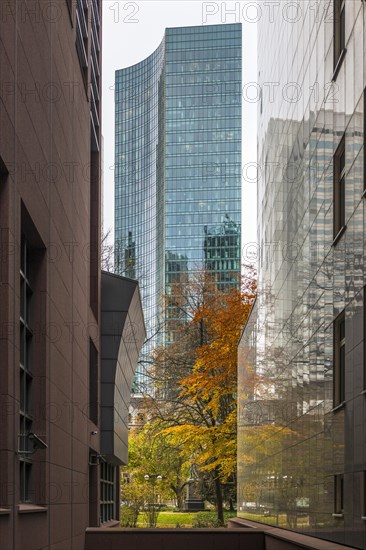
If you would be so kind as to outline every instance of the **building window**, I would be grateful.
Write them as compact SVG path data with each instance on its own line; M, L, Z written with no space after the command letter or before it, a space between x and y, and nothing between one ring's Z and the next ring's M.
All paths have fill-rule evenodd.
M100 67L100 58L101 54L100 45L100 35L101 29L100 10L101 6L99 0L92 0L89 5L90 7L90 18L91 22L89 35L90 39L90 53L89 57L90 73L90 82L89 91L91 115L90 120L90 143L91 147L90 156L90 248L91 252L90 265L90 305L96 319L98 319L99 311L100 261L100 235L99 231L100 225L100 165L101 161L100 156L100 88L101 84L100 77L101 72Z
M343 516L344 510L344 474L338 474L334 476L334 515L339 516Z
M334 321L334 382L334 407L341 405L345 399L345 316L343 311L342 314Z
M8 173L8 171L5 164L3 160L0 155L0 181L1 181L7 177Z
M333 158L334 178L334 240L337 240L341 235L346 227L345 224L345 137L343 136Z
M72 23L73 4L73 0L66 0L66 2L68 9L69 14L71 23Z
M86 89L87 89L88 75L88 3L81 0L76 0L76 47L84 83Z
M118 467L117 467L105 462L101 464L101 477L100 481L101 485L101 493L100 508L101 524L112 520L117 519L117 514L116 509L118 501L118 481L117 477L118 471Z
M92 341L90 339L89 344L89 418L94 424L98 424L98 353Z
M339 67L341 63L344 56L345 50L345 4L346 4L345 0L334 0L334 70L336 71Z
M20 275L20 431L20 451L24 452L19 454L20 464L20 502L30 502L32 499L32 468L31 447L28 435L32 431L33 423L32 405L33 390L32 386L33 382L33 342L32 319L32 298L33 294L30 264L30 249L24 235L22 235L21 242Z
M361 481L360 486L360 500L361 518L366 521L366 471L362 471L360 481Z
M92 0L90 4L91 13L90 40L91 49L89 62L91 70L90 73L90 89L91 123L91 143L92 151L99 151L100 147L100 73L100 57L101 53L100 46L100 29L101 25L100 16L100 6L98 0Z
M364 169L363 178L364 176L363 183L364 189L363 196L366 196L366 88L365 88L363 96L364 102L364 106L363 104L364 110L364 116L363 121L364 129L364 133L363 138L364 136L363 142L364 152L363 150L364 158Z
M363 334L364 338L363 347L364 354L363 369L363 390L366 390L366 286L364 286L363 293L364 291L363 298Z

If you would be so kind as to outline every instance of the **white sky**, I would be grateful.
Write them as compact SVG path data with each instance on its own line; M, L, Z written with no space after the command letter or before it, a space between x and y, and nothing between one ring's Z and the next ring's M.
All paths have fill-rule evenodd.
M244 6L255 3L246 1L236 2L203 2L199 0L165 0L161 1L147 0L132 2L117 0L103 0L103 51L102 130L104 141L104 231L114 227L114 88L115 70L132 65L146 58L157 48L163 38L165 27L242 22L243 26L243 86L250 82L257 82L257 58L255 14L247 10ZM248 242L256 242L256 187L254 181L250 182L247 177L242 177L243 199L242 203L243 217L243 252ZM257 103L249 102L243 98L243 166L256 161L256 125ZM253 170L247 172L244 168L243 174L253 178Z

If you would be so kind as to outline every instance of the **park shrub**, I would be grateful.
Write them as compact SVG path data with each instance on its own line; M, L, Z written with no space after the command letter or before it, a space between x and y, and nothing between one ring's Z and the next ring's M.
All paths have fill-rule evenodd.
M138 511L135 507L126 505L122 505L120 509L120 523L121 527L136 527L139 512Z
M217 518L217 514L215 512L211 513L205 512L198 512L192 523L192 527L197 528L215 528L220 527L220 523Z

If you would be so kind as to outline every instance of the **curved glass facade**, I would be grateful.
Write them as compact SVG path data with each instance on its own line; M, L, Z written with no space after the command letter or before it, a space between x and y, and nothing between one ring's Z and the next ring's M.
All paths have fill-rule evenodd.
M131 278L139 280L143 301L146 326L149 333L151 329L151 322L156 312L156 291L158 223L157 214L158 189L163 187L163 171L159 168L162 134L161 116L163 112L160 98L164 88L164 58L165 42L163 41L157 50L145 60L135 65L116 72L115 147L115 267L117 272Z
M187 279L188 274L205 267L211 271L221 286L236 284L236 276L240 271L241 165L241 81L242 49L241 24L231 24L167 29L161 45L149 58L134 66L116 72L115 239L119 254L116 267L118 272L140 280L148 335L155 334L159 314L158 304L162 295L174 292L174 285Z

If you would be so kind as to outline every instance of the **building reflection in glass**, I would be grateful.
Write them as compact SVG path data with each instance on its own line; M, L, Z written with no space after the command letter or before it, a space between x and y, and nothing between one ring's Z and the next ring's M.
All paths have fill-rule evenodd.
M204 226L204 231L205 235L204 242L204 247L205 269L211 274L219 289L223 290L232 285L236 286L238 283L238 274L240 271L240 224L235 223L228 214L225 214L224 220L220 225L213 227Z
M346 1L347 50L335 78L333 63L333 23L327 23L334 2L326 2L315 20L310 1L301 4L301 20L291 23L278 14L273 22L263 16L259 26L259 65L261 85L270 81L278 83L279 93L271 98L263 92L259 115L258 157L261 177L258 183L258 225L260 253L258 296L239 346L238 477L238 515L364 549L365 473L364 395L365 383L363 360L364 336L364 179L364 147L363 6ZM345 229L334 239L335 152L344 134L345 138ZM341 315L345 318L344 365L335 329ZM289 82L294 85L302 83L297 101L289 101ZM337 404L335 393L336 384L343 384L344 398Z
M125 253L117 268L119 273L136 277L140 284L149 343L143 354L148 355L156 340L154 336L165 322L160 307L162 295L174 292L173 281L203 268L205 264L204 227L214 227L229 219L239 227L241 215L241 173L242 31L240 22L234 24L168 28L160 45L146 60L116 72L115 147L115 238ZM236 239L236 256L227 258L226 267L219 267L220 284L231 284L232 273L239 274L240 236L238 231ZM143 387L145 379L142 371L139 381Z

